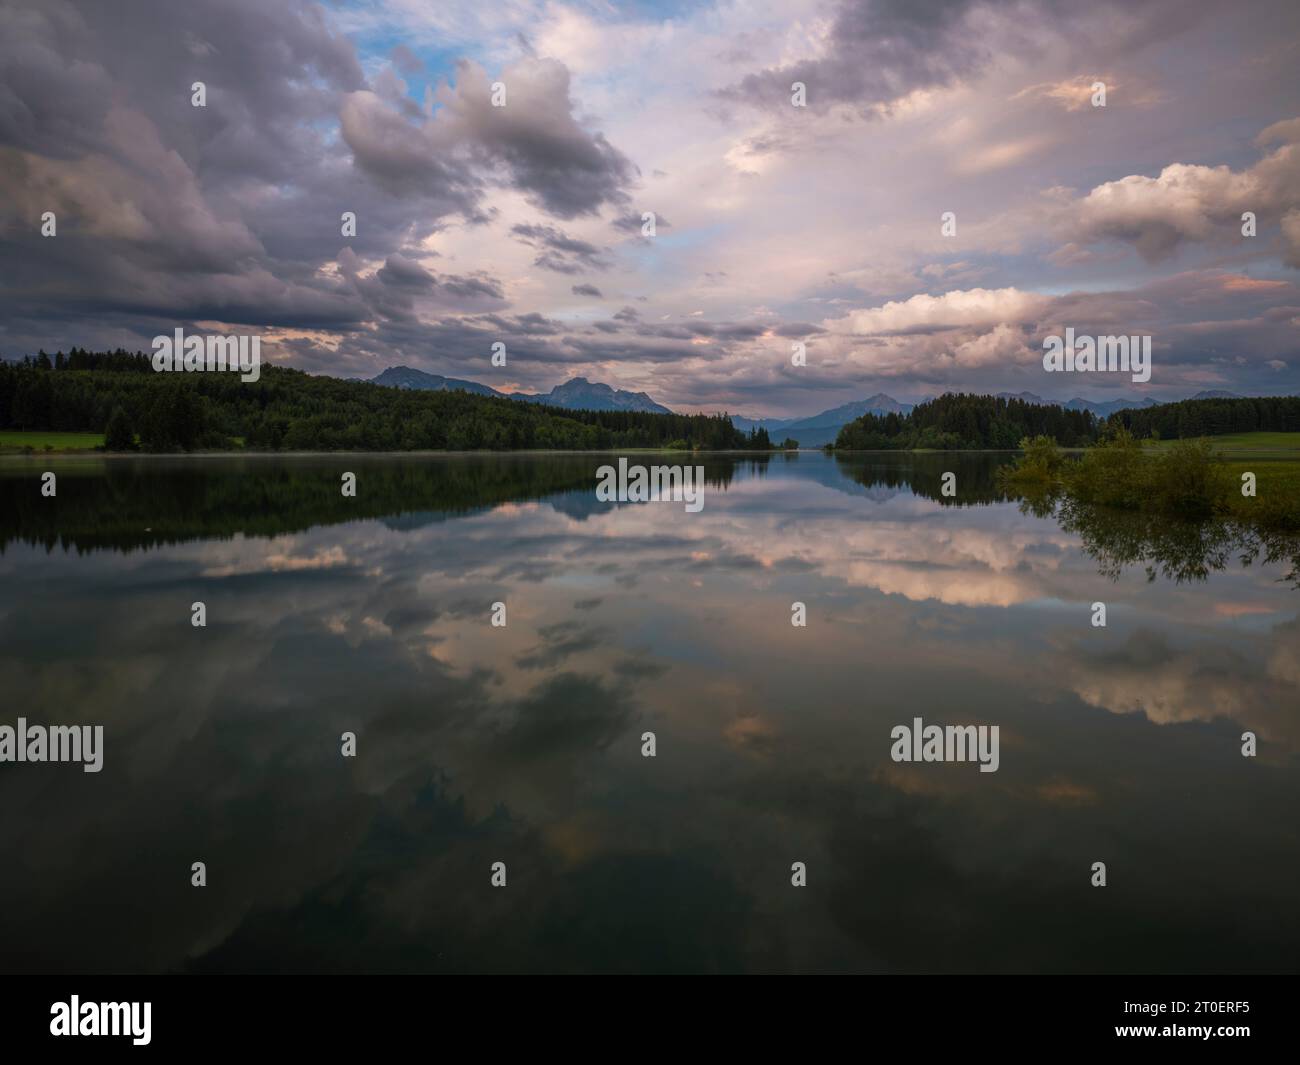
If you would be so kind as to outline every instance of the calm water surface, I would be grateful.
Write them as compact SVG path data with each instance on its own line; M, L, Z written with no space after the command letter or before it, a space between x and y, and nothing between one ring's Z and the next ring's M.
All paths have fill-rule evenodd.
M67 765L0 764L0 969L7 971L1295 971L1300 955L1296 899L1300 857L1300 604L1290 546L1245 542L1230 529L1031 512L993 488L998 456L802 455L754 461L709 457L703 511L668 502L610 505L595 500L596 470L610 455L8 460L0 464L0 723L103 724L106 762L98 775ZM890 729L912 722L999 725L1001 768L891 762ZM57 498L40 497L39 474L59 473ZM1259 735L1259 757L1241 757L1242 731ZM207 862L208 887L190 887L190 865ZM940 496L942 471L957 472L957 498ZM358 757L340 757L342 732L357 733ZM1090 887L1092 862L1107 863L1108 887ZM358 474L357 498L341 497L340 475ZM793 861L807 863L807 888L791 887ZM489 886L495 861L507 863L508 887ZM807 604L807 628L791 627L792 602ZM207 628L190 625L192 602L207 604ZM1092 603L1107 603L1108 626L1091 626ZM640 755L645 731L657 734L657 758ZM489 624L496 601L507 603L507 627Z

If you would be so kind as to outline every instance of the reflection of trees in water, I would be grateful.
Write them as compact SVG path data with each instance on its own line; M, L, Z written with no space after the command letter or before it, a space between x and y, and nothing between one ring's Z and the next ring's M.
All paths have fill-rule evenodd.
M1013 460L1014 455L992 452L912 452L852 453L836 452L835 456L840 472L866 488L881 486L891 489L906 488L916 495L942 504L955 506L986 505L1011 500L1013 496L997 484L995 475L998 468ZM942 478L945 472L956 473L956 496L946 497L941 494Z
M1286 565L1288 570L1281 580L1300 589L1300 535L1258 529L1235 519L1179 520L1159 515L1108 508L1048 493L1023 496L1020 505L1021 511L1039 517L1055 516L1064 530L1079 535L1084 552L1097 561L1100 573L1116 581L1127 566L1142 565L1150 582L1158 576L1181 583L1207 580L1210 573L1224 570L1235 557L1243 567L1257 563Z
M237 534L269 537L342 522L417 514L466 515L506 502L530 501L590 492L594 507L598 467L618 463L618 454L550 454L543 456L483 456L381 459L364 455L289 458L132 459L57 466L57 493L52 499L40 495L42 465L8 469L0 479L0 553L12 541L82 551L100 549L127 551L202 539L229 539ZM648 453L627 453L629 465L704 466L706 486L725 489L743 468L751 477L765 474L771 456L694 455L690 452ZM346 471L357 473L356 497L341 495L341 476Z

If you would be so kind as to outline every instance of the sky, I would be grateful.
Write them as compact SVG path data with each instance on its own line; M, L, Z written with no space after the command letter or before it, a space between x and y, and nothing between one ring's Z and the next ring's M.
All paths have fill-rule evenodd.
M264 359L315 373L368 378L395 364L482 382L504 391L544 391L576 375L641 392L676 410L796 417L883 392L905 402L949 391L1029 391L1051 399L1180 398L1208 388L1268 396L1300 393L1300 10L1293 1L830 0L694 3L228 0L5 0L0 5L0 357L81 347L144 349L173 330L261 335ZM1042 341L1069 328L1087 336L1151 336L1151 381L1136 384L1129 373L1046 373ZM356 214L356 235L342 235L342 213ZM193 83L203 82L206 106L193 106ZM56 235L42 235L44 213L55 214ZM495 343L505 344L506 366L491 363Z

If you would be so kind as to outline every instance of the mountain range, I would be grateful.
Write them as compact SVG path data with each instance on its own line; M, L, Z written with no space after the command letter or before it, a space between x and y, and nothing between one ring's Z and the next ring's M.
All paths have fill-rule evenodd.
M672 414L669 409L657 403L644 393L620 390L599 382L591 382L584 377L575 377L545 393L504 393L482 384L462 379L450 378L403 366L388 368L369 381L374 384L405 389L430 390L461 390L476 394L539 403L570 410L625 411Z
M1091 401L1076 397L1064 403L1059 401L1046 399L1030 392L1012 393L1002 392L996 394L997 398L1010 399L1019 399L1025 402L1042 405L1057 405L1069 410L1088 410L1100 418L1104 418L1120 410L1157 406L1169 401L1153 399L1149 397L1139 400L1120 399L1101 402ZM1243 398L1237 394L1220 390L1207 390L1186 398L1193 400Z
M403 366L389 368L370 380L373 384L406 389L437 390L462 390L471 393L538 403L569 410L622 411L673 413L645 393L625 391L577 376L544 393L503 393L477 382L447 377ZM841 427L868 412L880 415L891 413L907 415L916 405L898 401L882 392L865 399L848 403L811 416L788 418L753 418L735 415L730 418L735 427L745 432L764 427L775 443L792 436L802 447L818 447L834 441ZM1030 392L1013 393L999 392L997 398L1016 399L1033 404L1062 406L1070 410L1088 410L1101 419L1123 409L1155 406L1167 401L1152 399L1120 399L1098 402L1076 397L1065 402L1046 399ZM1241 398L1235 393L1219 390L1208 390L1192 395L1189 399Z
M889 413L907 414L914 408L912 404L902 403L883 393L879 393L866 399L845 404L808 417L784 419L754 419L741 416L732 416L733 425L746 432L756 428L765 428L776 444L787 437L792 437L805 447L818 447L834 441L841 427L868 412L881 415Z

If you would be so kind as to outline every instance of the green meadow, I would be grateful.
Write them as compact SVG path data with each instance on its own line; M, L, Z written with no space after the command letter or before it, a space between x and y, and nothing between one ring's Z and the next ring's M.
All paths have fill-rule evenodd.
M1234 437L1158 442L1138 440L1122 428L1086 450L1066 454L1048 435L1022 441L1022 456L999 472L999 481L1008 490L1040 503L1056 497L1076 506L1099 506L1165 516L1190 518L1231 517L1260 528L1300 531L1300 451L1277 446L1279 441L1290 442L1300 438L1300 434L1273 432L1238 434ZM1250 474L1254 479L1254 494L1245 494ZM1261 447L1260 438L1273 442L1272 448Z
M1242 462L1234 455L1232 461L1223 461L1231 476L1231 483L1236 487L1240 487L1242 474L1250 472L1255 474L1257 494L1254 498L1244 497L1237 491L1229 494L1225 502L1225 509L1239 518L1249 519L1257 516L1261 510L1268 515L1289 512L1292 516L1290 526L1295 527L1300 521L1300 480L1300 455L1293 461ZM1263 507L1257 506L1257 499L1270 501Z
M105 438L103 433L37 431L6 431L0 431L0 452L22 451L29 448L38 451L68 451L91 450L103 446Z
M1300 432L1274 432L1262 431L1221 435L1206 438L1215 452L1266 452L1289 451L1300 453ZM1165 449L1174 445L1178 441L1172 440L1144 441L1146 446Z

